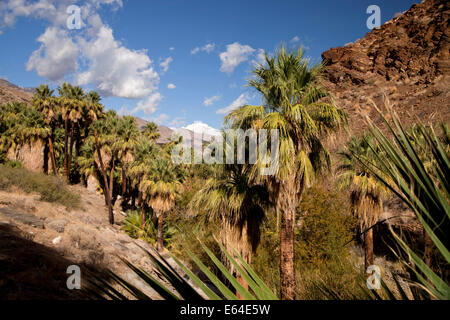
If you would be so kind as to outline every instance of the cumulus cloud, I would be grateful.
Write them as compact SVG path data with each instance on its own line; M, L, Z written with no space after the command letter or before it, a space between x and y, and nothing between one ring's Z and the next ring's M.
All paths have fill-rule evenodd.
M209 54L210 53L213 51L214 51L216 45L214 44L216 43L209 43L202 47L197 47L191 50L191 54L194 55L200 52L201 51L203 51Z
M168 71L170 63L174 60L170 57L167 58L159 64L162 69L164 73Z
M255 52L255 49L247 45L242 45L238 42L232 43L234 44L227 45L227 50L219 55L220 59L222 63L220 69L220 71L224 72L230 75L238 65L243 62L248 60L251 55Z
M184 127L182 128L190 130L196 133L206 134L211 136L215 136L220 135L220 131L216 129L201 121L193 121L195 122L191 124Z
M159 75L153 68L153 64L146 50L132 50L127 48L114 38L112 29L105 25L97 12L102 5L108 5L114 10L123 5L122 0L86 0L81 7L82 24L83 32L72 33L67 31L66 23L67 17L66 8L73 4L73 0L40 0L36 1L16 0L0 1L0 28L12 27L18 18L27 17L45 20L51 24L37 40L40 44L39 48L32 53L26 65L28 71L35 70L39 76L55 81L61 81L71 75L79 86L91 84L104 96L114 96L126 98L143 98L147 97L156 90L159 83Z
M219 114L227 114L233 110L238 108L244 105L248 102L248 98L249 99L247 94L243 93L235 100L229 105L228 106L217 110L216 113Z
M175 89L176 87L176 85L172 83L169 83L167 87L169 89Z
M31 55L26 66L27 71L35 69L39 76L55 81L62 79L65 75L76 71L77 67L78 52L78 48L76 45L68 35L66 31L55 27L50 27L37 39L41 44L40 48L34 51Z
M203 102L204 106L209 106L213 104L217 101L220 100L220 96L218 95L213 96L208 98L205 98Z
M128 49L115 40L110 28L103 26L94 40L88 41L81 39L80 43L83 54L90 62L88 70L79 74L76 78L78 84L85 85L92 82L98 89L102 95L109 96L109 95L126 98L143 98L155 90L159 81L159 76L152 66L152 62L144 50L136 51Z

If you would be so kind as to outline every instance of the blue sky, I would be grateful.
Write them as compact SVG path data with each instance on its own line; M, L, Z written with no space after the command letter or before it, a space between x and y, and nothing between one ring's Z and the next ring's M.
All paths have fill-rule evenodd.
M368 32L366 21L369 16L366 12L368 5L378 5L381 10L381 23L388 21L397 13L405 11L418 1L398 0L289 1L285 0L261 1L248 0L234 1L181 1L99 0L74 1L70 0L1 0L0 5L0 77L24 87L33 87L45 82L55 87L65 80L102 92L104 105L123 114L131 114L172 127L188 126L198 121L219 129L226 111L245 103L258 104L260 98L245 84L252 66L263 50L270 54L283 43L290 47L302 45L307 48L306 54L314 61L319 61L322 52L332 47L341 46L362 37ZM65 11L69 5L79 5L82 24L81 29L68 30L66 21L69 16Z

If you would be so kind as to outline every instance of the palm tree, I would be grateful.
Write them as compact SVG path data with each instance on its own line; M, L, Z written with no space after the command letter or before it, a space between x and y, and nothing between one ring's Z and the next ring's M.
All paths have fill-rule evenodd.
M178 166L172 166L170 160L162 158L158 158L151 162L149 166L147 166L146 171L140 184L139 188L143 194L143 198L154 211L158 220L158 236L157 247L158 251L161 251L163 247L163 217L165 213L169 211L174 207L176 196L181 192L182 188L183 173Z
M209 219L214 222L219 221L221 225L220 237L223 246L237 259L234 250L244 259L246 263L250 264L252 255L256 250L259 244L261 234L260 227L265 216L265 209L269 206L267 189L263 186L250 184L249 173L250 167L241 165L226 165L220 178L212 178L208 180L205 186L196 193L190 204L190 209L206 213ZM239 282L243 287L248 288L248 284L236 271L232 264L229 264L230 271L235 274Z
M131 191L132 195L132 203L134 206L136 193L137 193L138 197L138 204L141 208L141 223L143 227L145 224L146 209L142 199L142 193L139 189L139 186L146 172L149 165L157 156L161 154L161 150L153 141L148 139L141 135L138 139L135 147L133 161L129 165L128 174L130 178L131 186L134 189Z
M119 120L118 116L113 110L109 110L102 118L94 123L92 127L93 135L89 137L88 142L92 145L96 153L96 157L95 161L103 178L104 193L109 213L109 220L110 224L114 224L114 216L112 208L113 186L115 165L117 158L118 151L117 146L115 143L118 140L117 131ZM109 172L109 182L108 179L108 170Z
M117 131L118 138L115 143L115 146L118 150L118 156L120 160L122 167L121 172L122 188L121 192L123 197L125 195L127 187L127 178L126 171L129 163L133 161L133 154L139 138L140 132L136 124L135 118L131 116L126 116L122 118L121 117Z
M248 81L250 87L254 88L264 97L264 105L256 106L247 105L231 111L226 118L232 128L274 129L279 131L278 148L278 171L272 175L261 175L261 169L266 167L260 158L253 167L253 178L257 181L266 181L273 202L277 212L281 212L280 270L281 282L280 286L282 299L295 299L294 233L295 225L295 214L302 192L309 184L315 173L319 171L326 166L330 167L330 155L322 143L323 139L331 132L339 128L345 121L346 117L344 112L334 106L331 98L327 92L321 88L320 83L322 66L318 64L310 67L308 60L304 59L302 50L287 52L286 48L282 47L273 58L265 55L265 65L258 65L253 69L254 78Z
M143 135L149 139L151 140L155 140L159 138L160 136L160 134L158 130L158 126L153 122L148 122L145 126L143 130Z
M350 201L353 215L359 220L359 232L364 235L365 261L365 270L374 263L373 240L373 227L378 221L383 208L383 198L386 192L386 188L366 167L362 165L359 159L363 159L366 161L374 161L374 151L371 147L373 140L372 136L366 135L361 138L352 138L346 147L346 150L339 153L341 157L341 164L338 169L340 172L337 179L339 189L350 189Z
M59 95L60 93L59 101L61 108L61 112L64 123L65 136L64 145L64 174L67 180L70 181L70 174L73 150L75 130L79 130L79 122L83 117L83 111L86 104L83 89L77 86L74 87L67 83L63 83L58 89Z
M45 123L50 127L50 133L48 136L48 140L50 157L53 173L56 177L57 173L56 161L53 141L54 133L59 112L55 97L53 96L54 90L52 90L46 85L41 85L37 88L35 88L35 92L32 100L32 104L34 108L43 114Z

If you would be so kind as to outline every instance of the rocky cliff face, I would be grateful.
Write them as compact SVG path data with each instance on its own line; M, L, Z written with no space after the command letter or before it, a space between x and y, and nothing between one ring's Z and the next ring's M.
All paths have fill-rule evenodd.
M366 127L360 116L368 115L377 122L381 120L373 107L371 100L380 107L383 106L383 100L386 96L393 107L407 124L419 119L426 121L448 121L450 117L450 30L449 26L450 2L437 0L427 0L419 4L413 5L409 10L368 33L365 37L343 47L333 48L323 53L322 57L327 63L325 70L325 84L335 95L337 104L345 109L350 114L349 125L354 134L362 133Z

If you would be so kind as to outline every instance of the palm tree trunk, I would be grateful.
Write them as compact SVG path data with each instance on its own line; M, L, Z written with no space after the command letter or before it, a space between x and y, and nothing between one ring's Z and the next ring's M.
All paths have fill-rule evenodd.
M54 150L53 145L52 138L50 135L48 139L49 141L49 150L51 161L53 173L56 177L57 174L56 163Z
M126 192L127 186L126 171L125 167L122 167L122 193L121 193L123 198L124 197Z
M365 271L371 265L373 265L374 261L373 242L373 228L370 228L370 229L366 231L365 238Z
M70 180L70 176L72 159L74 142L74 126L72 123L70 134L70 141L69 154L67 166L67 175L66 177L68 182Z
M293 217L295 213L295 210L287 210L282 212L281 221L281 236L280 249L281 253L280 270L280 280L281 300L295 300L295 276L294 253L294 221Z
M98 141L98 136L97 132L94 132L95 141L96 145L97 153L99 159L100 165L100 170L103 177L105 189L104 195L108 206L109 218L109 222L111 225L114 224L114 217L112 207L112 203L111 199L110 194L106 172L101 155L100 148Z
M163 218L161 212L158 217L158 232L157 249L158 251L162 251L163 247Z
M67 179L68 175L68 149L69 135L68 128L69 126L68 119L65 119L64 122L65 135L64 148L64 175Z
M114 167L115 169L114 162L114 156L112 156L111 161L110 179L109 182L109 188L110 198L112 202L113 196L113 191L114 173Z

